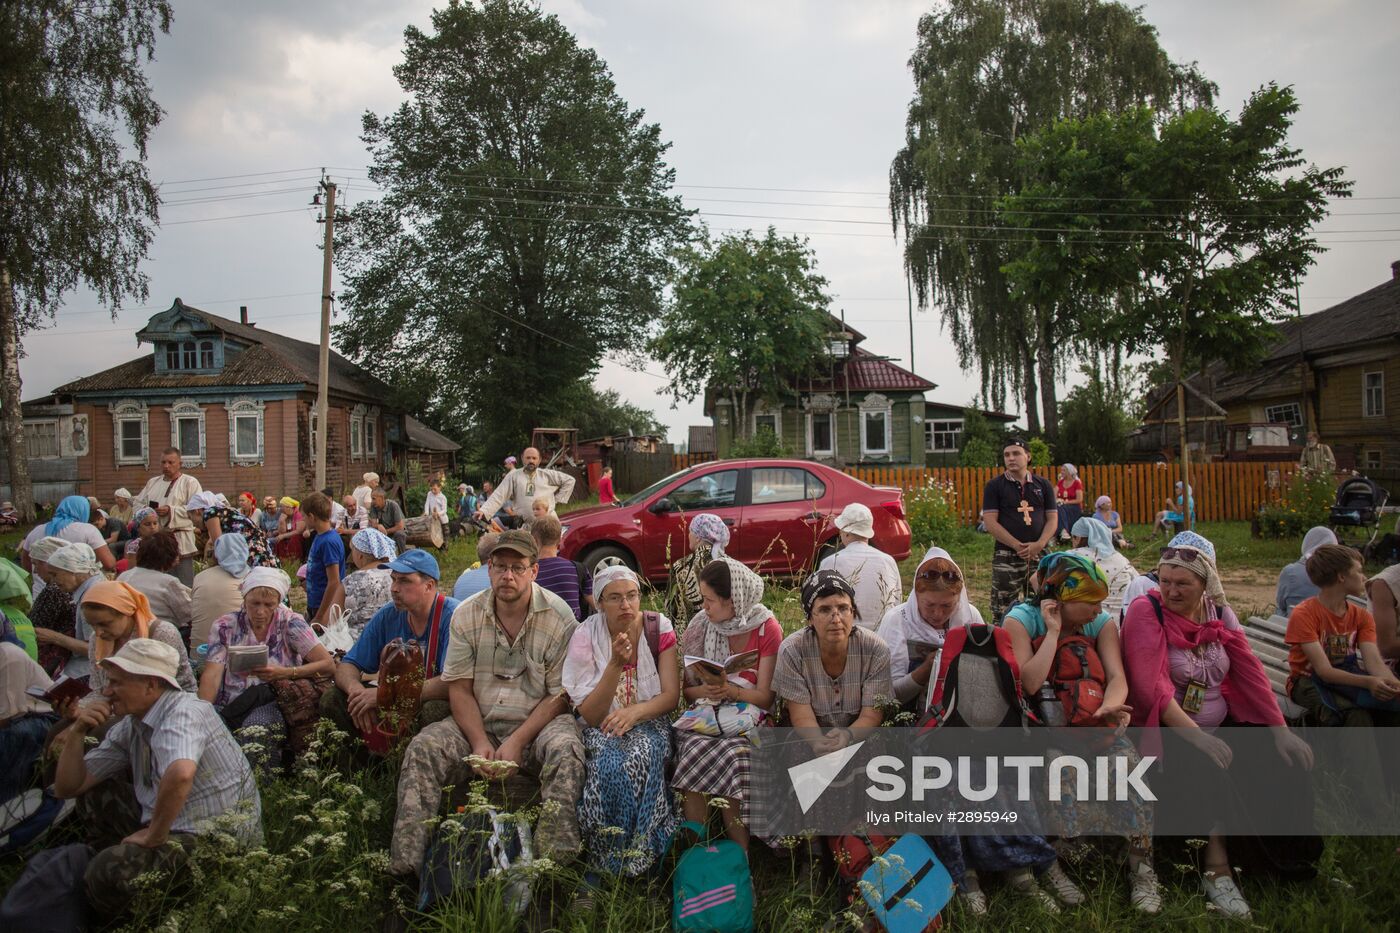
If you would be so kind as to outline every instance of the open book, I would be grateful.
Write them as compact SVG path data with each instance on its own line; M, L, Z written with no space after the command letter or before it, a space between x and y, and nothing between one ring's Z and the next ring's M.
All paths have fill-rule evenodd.
M267 644L246 646L241 645L231 646L227 649L227 658L228 670L233 673L244 673L268 666L269 656Z
M54 704L70 699L77 700L87 696L91 691L86 677L74 678L62 674L47 690L36 685L32 685L26 688L26 694L49 703Z
M757 667L759 656L758 650L751 650L729 656L724 662L717 662L702 656L685 656L683 662L686 669L691 672L703 683L709 685L723 684L728 676Z
M939 646L932 643L913 639L907 639L906 644L910 670L917 668L931 655L937 651Z

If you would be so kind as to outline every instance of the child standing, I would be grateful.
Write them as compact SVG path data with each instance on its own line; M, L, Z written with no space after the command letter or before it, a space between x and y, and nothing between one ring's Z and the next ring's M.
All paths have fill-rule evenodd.
M321 617L321 607L335 603L343 575L346 556L343 542L339 533L332 527L330 498L322 493L314 493L301 503L301 510L310 523L314 532L306 564L307 621L325 623Z

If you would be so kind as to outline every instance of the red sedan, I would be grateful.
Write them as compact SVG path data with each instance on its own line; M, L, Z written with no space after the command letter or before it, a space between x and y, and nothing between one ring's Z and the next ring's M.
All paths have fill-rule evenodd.
M804 575L840 544L834 519L846 505L858 501L868 506L875 517L874 546L901 561L910 554L911 534L904 512L901 489L875 487L830 467L809 461L763 459L715 461L684 469L613 505L570 512L561 516L565 531L560 553L594 570L603 559L615 556L650 580L666 579L671 564L689 552L688 518L696 513L711 512L722 518L732 531L726 554L763 573L790 576Z

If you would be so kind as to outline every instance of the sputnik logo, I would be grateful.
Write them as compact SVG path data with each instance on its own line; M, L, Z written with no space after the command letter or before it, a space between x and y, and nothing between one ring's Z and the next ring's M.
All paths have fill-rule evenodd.
M807 813L817 800L835 780L863 745L864 741L789 768L788 773L803 814Z

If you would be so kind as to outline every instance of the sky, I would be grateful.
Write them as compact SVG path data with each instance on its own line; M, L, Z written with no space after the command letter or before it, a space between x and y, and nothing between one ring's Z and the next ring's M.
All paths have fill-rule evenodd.
M89 293L70 295L53 328L26 335L21 369L25 399L151 351L136 345L134 331L175 299L236 319L241 304L259 326L313 342L318 339L322 233L309 202L323 166L352 205L368 195L360 119L366 110L385 114L404 98L390 70L400 60L405 26L428 27L432 3L359 0L190 4L175 0L175 21L148 70L158 103L168 112L148 147L151 178L163 186L162 224L144 267L151 288L147 305L123 308L115 321ZM904 142L904 122L913 87L908 65L919 16L935 4L884 0L853 2L718 0L684 3L637 0L546 0L542 3L608 64L621 96L661 126L680 193L715 232L767 227L808 236L837 311L868 338L863 346L909 367L911 348L900 242L888 225L888 164ZM1301 284L1303 313L1316 312L1384 281L1400 251L1400 181L1393 176L1400 140L1394 95L1400 79L1400 5L1386 0L1151 0L1143 8L1170 57L1195 62L1220 86L1219 104L1234 113L1256 88L1270 81L1295 87L1301 108L1290 141L1319 166L1345 165L1356 190L1318 229L1329 248ZM978 374L962 371L936 308L914 314L913 369L939 386L928 398L965 405L977 392ZM657 413L675 444L685 442L687 425L706 424L699 400L673 407L658 363L635 371L605 362L596 382Z

